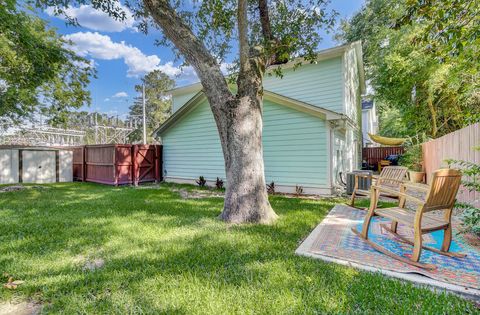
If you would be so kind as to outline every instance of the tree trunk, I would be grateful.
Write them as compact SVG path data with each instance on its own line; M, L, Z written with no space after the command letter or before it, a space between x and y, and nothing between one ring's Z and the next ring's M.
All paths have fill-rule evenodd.
M226 136L222 142L224 154L227 184L223 211L220 216L222 220L233 223L254 222L268 224L273 222L277 217L268 200L264 172L262 140L262 108L261 97L255 98L249 95L236 99L228 104L229 110L225 132Z
M433 104L433 94L432 96L430 91L427 100L427 104L432 117L432 126L431 133L433 138L435 138L437 134L438 130L437 125L437 113Z
M265 224L272 223L277 217L268 200L264 172L262 140L262 80L265 69L265 64L260 57L259 51L252 50L256 58L250 58L249 48L246 39L246 1L239 1L242 24L238 27L243 31L240 47L241 70L237 81L238 91L237 96L232 94L216 60L209 52L204 45L192 32L166 0L144 0L145 7L150 13L155 22L161 27L164 33L194 68L199 77L213 113L219 134L225 161L226 181L226 191L224 207L220 217L224 221L234 223L252 222Z

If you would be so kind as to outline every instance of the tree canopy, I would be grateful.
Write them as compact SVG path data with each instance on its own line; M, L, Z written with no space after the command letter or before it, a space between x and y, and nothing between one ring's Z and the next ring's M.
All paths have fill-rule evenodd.
M269 202L266 188L263 158L262 131L263 79L267 67L288 62L302 56L304 60L314 62L317 56L316 52L321 39L320 30L332 28L336 14L327 10L328 0L259 0L255 1L241 0L193 0L144 0L125 2L139 21L141 30L146 32L152 27L160 30L163 37L158 40L159 44L173 45L174 49L197 73L216 123L225 163L226 185L224 208L220 217L225 221L235 223L251 222L272 223L277 217ZM94 8L106 12L115 19L125 18L118 0L78 0L74 1L54 0L36 0L36 5L55 6L58 14L68 5L90 4ZM231 90L219 65L228 58L236 59L236 89ZM280 70L277 66L275 73L280 74Z
M478 0L466 1L448 1L451 6L447 8L443 1L377 0L369 0L357 14L342 23L340 38L345 41L362 40L367 77L374 91L374 97L379 104L381 115L391 118L396 116L400 121L396 122L399 128L391 129L385 123L379 132L387 136L398 136L413 135L424 132L433 137L437 137L463 127L480 118L480 75L478 35L478 14L463 11L475 8L473 12L478 11ZM445 35L450 32L456 36Z
M65 41L58 35L54 29L48 27L47 23L33 14L32 9L18 5L15 0L7 0L0 3L0 121L11 123L27 117L35 112L41 112L52 117L53 122L59 122L66 118L65 112L69 108L75 108L89 104L90 98L89 93L86 89L90 77L94 71L88 61L76 55L65 47Z
M158 128L172 113L172 103L171 99L166 92L174 87L175 83L169 76L159 70L155 70L142 77L142 84L135 85L135 89L138 93L142 93L142 85L145 85L146 105L146 120L148 141L152 142L151 136L154 130ZM134 104L130 107L129 116L140 117L143 113L143 101L141 96L135 97ZM139 129L135 130L132 134L130 138L131 141L137 141L142 140L142 125L139 125Z

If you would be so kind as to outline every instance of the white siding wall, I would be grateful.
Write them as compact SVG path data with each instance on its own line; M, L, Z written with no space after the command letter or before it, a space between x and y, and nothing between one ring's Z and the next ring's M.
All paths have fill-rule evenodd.
M360 78L358 70L358 62L356 53L354 49L350 49L345 52L343 62L344 94L344 113L350 118L354 121L358 123L358 126L361 126L361 99Z
M347 152L345 129L339 130L338 129L333 131L332 152L332 183L334 186L341 187L340 174L345 174L348 168L348 159L345 159Z
M356 130L348 126L336 129L333 131L332 163L332 179L333 185L341 186L340 177L340 173L342 174L344 179L346 173L360 168L361 164L361 150L362 146Z

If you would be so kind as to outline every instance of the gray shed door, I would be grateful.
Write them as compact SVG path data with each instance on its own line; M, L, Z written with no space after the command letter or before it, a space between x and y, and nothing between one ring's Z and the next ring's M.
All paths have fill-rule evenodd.
M56 166L55 151L30 151L25 150L22 155L23 161L23 167L22 178L24 183L52 183L56 182Z

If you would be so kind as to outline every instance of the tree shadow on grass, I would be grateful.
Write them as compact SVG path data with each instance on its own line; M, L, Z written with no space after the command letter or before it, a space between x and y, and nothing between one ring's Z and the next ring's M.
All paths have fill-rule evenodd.
M0 266L28 282L15 293L48 303L47 310L54 312L75 312L82 309L87 313L127 313L131 312L184 314L195 312L212 313L271 312L341 312L395 310L406 308L389 299L430 300L436 295L425 290L414 289L383 277L359 272L352 269L293 255L297 245L329 211L336 201L295 199L275 196L271 198L272 205L281 218L272 226L250 225L227 225L216 219L222 207L222 198L183 200L166 188L136 190L128 187L120 188L88 184L57 186L39 193L13 194L0 201L0 228ZM95 270L84 270L82 261L74 262L78 254L87 259L100 257L105 260L104 266ZM373 304L369 299L377 295L384 296L384 305ZM2 290L0 298L5 299L12 296ZM420 301L420 311L426 304ZM389 287L393 287L399 292L392 292Z

